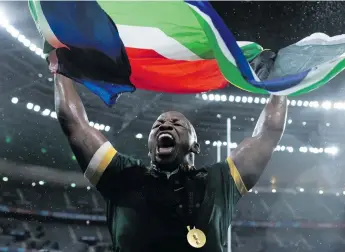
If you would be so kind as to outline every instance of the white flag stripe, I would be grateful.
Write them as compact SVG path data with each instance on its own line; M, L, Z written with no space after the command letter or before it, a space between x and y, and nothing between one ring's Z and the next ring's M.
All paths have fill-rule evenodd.
M126 25L117 25L121 39L126 47L141 49L153 50L165 57L169 59L178 60L186 60L191 61L196 60L200 60L201 58L186 47L173 38L167 35L161 30L157 28L153 27L132 26ZM241 47L254 43L247 41L239 41L238 43L240 47Z
M117 25L121 39L126 47L142 49L154 50L161 55L169 59L178 60L186 60L191 61L196 60L200 60L201 58L176 40L171 37L167 36L163 31L157 28L153 27L130 26L126 25Z

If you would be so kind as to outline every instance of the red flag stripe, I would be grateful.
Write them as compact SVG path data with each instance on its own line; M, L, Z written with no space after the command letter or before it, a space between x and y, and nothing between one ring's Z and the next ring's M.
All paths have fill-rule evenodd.
M219 70L216 60L199 60L195 61L175 60L168 59L152 50L130 48L126 48L127 53L129 58L132 70L131 80L136 88L150 90L158 92L183 93L199 93L222 88L226 86L227 82Z

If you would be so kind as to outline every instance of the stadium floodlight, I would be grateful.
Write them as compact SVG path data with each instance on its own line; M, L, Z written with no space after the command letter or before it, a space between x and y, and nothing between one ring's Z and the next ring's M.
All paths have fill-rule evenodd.
M304 188L300 188L299 190L300 192L304 192Z
M33 109L35 112L39 112L40 110L40 106L39 105L35 105Z
M36 184L35 182L32 182L32 185L33 187L37 185Z
M90 190L92 188L89 186L87 186L87 190Z
M299 148L299 151L303 153L306 153L308 150L308 148L303 146Z
M272 193L276 193L276 189L272 189Z
M322 103L322 108L323 108L327 110L331 109L332 105L333 104L329 101L326 101Z
M51 111L48 109L44 109L42 113L43 116L47 116L50 115Z
M107 133L110 129L110 126L105 126L105 130Z
M29 48L31 51L35 52L35 51L37 47L35 44L31 44L29 47Z
M34 106L33 103L29 102L28 104L27 102L26 108L30 110L33 109Z
M15 38L26 47L31 51L35 53L36 55L41 56L42 59L45 59L45 56L42 49L38 47L34 44L22 34L14 27L10 24L9 23L7 18L1 13L0 16L0 24L11 36Z
M296 106L299 107L319 108L320 107L327 110L331 109L340 110L345 110L345 102L341 102L337 101L333 102L329 101L325 101L320 104L318 101L297 100L292 100L288 99L287 102L288 105L294 107ZM262 97L257 97L237 96L229 95L228 100L229 102L234 103L232 102L241 103L251 103L260 104L258 103L264 104L268 103L269 99ZM226 101L226 95L222 94L204 93L201 96L199 95L196 96L197 99L200 99L200 97L205 101L212 101L217 102L222 101L222 102Z
M57 119L57 115L55 111L52 111L50 115L52 118Z
M138 139L142 139L143 137L144 136L140 133L139 133L134 136Z
M210 143L209 139L208 141L207 139L205 142L206 145L209 145Z
M256 194L258 194L258 191L256 190L253 192Z
M319 194L322 195L324 193L323 190L319 190Z
M292 153L294 150L294 148L290 146L289 146L286 148L288 152Z
M71 183L71 187L74 188L76 187L76 184L75 183Z
M6 182L8 181L8 177L3 177L3 181Z
M329 148L325 148L324 152L331 155L336 155L338 152L338 148L336 147L327 147Z
M43 181L39 181L39 185L44 185L46 183Z
M13 104L17 104L19 100L17 97L13 97L11 100L11 101Z

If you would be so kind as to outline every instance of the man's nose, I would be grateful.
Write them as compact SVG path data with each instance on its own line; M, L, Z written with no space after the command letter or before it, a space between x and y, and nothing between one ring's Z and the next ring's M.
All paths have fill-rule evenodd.
M165 123L161 125L160 124L159 130L162 131L172 131L173 129L173 128L171 124L167 124Z

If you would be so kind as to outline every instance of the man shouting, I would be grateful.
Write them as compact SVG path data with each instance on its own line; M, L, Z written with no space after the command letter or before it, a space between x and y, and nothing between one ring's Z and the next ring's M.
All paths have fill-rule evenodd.
M197 250L201 252L226 252L227 240L227 231L231 222L233 209L238 201L259 179L284 131L287 111L287 98L280 96L272 96L260 116L252 136L244 140L225 161L203 167L194 167L194 160L201 150L194 127L185 116L178 112L172 111L161 114L153 124L148 139L148 150L151 164L148 168L139 160L121 153L97 130L90 126L81 99L75 90L73 81L56 73L55 80L55 103L58 119L85 176L107 200L107 220L115 252L185 252Z

